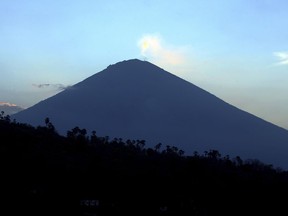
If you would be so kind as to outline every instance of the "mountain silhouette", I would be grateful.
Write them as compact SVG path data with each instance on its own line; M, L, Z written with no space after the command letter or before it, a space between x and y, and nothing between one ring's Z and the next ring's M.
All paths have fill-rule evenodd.
M175 146L184 151L186 155L191 155L195 151L202 153L206 150L217 149L222 155L239 156L244 159L257 159L263 162L284 168L288 168L288 131L233 106L229 104L210 93L146 61L134 59L114 64L69 88L31 107L12 116L17 121L31 124L35 126L44 124L44 119L48 116L60 134L66 134L66 131L76 127L85 128L90 132L95 130L99 136L108 136L112 138L135 139L146 140L146 146L153 147L159 143L166 145Z

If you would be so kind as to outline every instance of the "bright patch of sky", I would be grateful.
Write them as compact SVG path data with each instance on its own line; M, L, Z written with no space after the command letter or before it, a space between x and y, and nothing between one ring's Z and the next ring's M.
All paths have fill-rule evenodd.
M288 46L287 42L288 34L288 2L284 0L181 0L177 1L165 0L126 1L64 0L0 0L0 101L27 107L55 94L65 87L72 85L104 69L110 64L133 58L145 59L201 87L228 102L240 108L283 127L288 128ZM43 85L43 89L36 87Z

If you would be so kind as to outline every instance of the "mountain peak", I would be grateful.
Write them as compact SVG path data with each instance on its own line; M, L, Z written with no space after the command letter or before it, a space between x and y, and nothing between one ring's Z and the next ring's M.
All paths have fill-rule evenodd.
M121 61L118 62L113 65L125 64L138 63L148 62L146 61L144 61L136 58L134 59L129 59Z
M90 87L94 88L95 85L103 86L104 89L104 85L114 88L117 86L124 89L126 85L127 88L141 88L145 89L160 83L156 83L161 81L163 79L167 81L172 78L167 78L170 76L176 77L176 76L151 63L147 61L143 61L138 59L129 59L131 60L126 60L109 65L107 68L89 77L83 81L75 85L76 87L86 88ZM178 76L177 79L181 79Z
M29 108L13 116L17 121L24 122L37 126L43 124L44 118L49 117L58 131L63 134L75 127L85 128L89 131L95 130L99 136L107 136L128 139L135 139L146 140L147 146L152 148L160 142L165 145L176 146L190 156L194 151L203 152L214 148L224 155L239 156L244 159L255 158L261 161L288 168L288 158L286 154L288 150L288 135L287 131L228 104L222 100L202 89L146 61L131 59L111 65L104 70L97 73L68 89Z
M143 61L138 59L128 59L130 60L126 60L118 62L114 64L108 66L107 69L110 69L123 71L127 70L146 71L154 67L160 69L159 67L147 61Z
M142 65L146 63L151 64L153 64L147 61L145 61L138 59L134 58L136 59L130 59L121 61L107 67L114 66L118 66L122 65L121 66L125 65L129 65L130 66L138 64L138 65L142 64Z

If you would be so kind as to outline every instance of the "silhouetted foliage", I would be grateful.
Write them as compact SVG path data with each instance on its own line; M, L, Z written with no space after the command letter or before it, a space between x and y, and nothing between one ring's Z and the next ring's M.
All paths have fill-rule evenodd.
M29 125L11 122L10 118L1 113L0 118L0 131L1 143L0 147L1 181L2 215L17 215L17 211L26 215L151 215L257 215L270 214L274 215L287 214L285 199L281 199L288 193L288 179L287 172L253 159L244 161L239 156L230 159L229 155L222 157L219 151L214 149L208 150L201 154L197 152L190 156L185 156L183 151L175 146L167 145L165 149L160 151L162 144L158 144L153 148L145 148L146 144L145 140L124 140L120 138L98 137L95 130L88 136L86 130L76 127L68 131L66 137L59 136L49 118L45 118L45 127L33 127Z
M49 118L47 118L49 117L45 118L45 124L48 129L53 132L55 131L55 128L53 124L51 123Z

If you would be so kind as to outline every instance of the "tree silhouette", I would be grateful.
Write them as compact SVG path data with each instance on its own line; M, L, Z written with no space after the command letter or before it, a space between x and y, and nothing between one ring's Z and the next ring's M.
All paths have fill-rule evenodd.
M265 164L256 159L243 161L239 156L231 162L228 156L221 158L220 152L214 149L204 152L206 156L199 156L198 151L191 156L184 156L184 152L175 146L167 145L165 150L160 153L161 142L153 148L145 149L145 140L127 140L125 144L120 137L111 140L107 137L97 137L94 130L88 139L86 130L76 127L68 131L66 136L59 135L54 131L50 131L50 119L46 117L45 122L46 127L39 127L35 128L30 125L7 121L3 112L0 116L0 132L1 142L0 149L1 183L0 188L3 208L9 206L8 210L11 215L17 215L15 210L20 209L22 214L39 215L39 212L47 211L47 215L52 215L56 212L62 215L164 215L178 216L191 215L207 216L212 215L243 215L248 212L257 215L263 215L267 213L274 215L287 214L286 201L282 197L288 194L288 172L274 168L270 165ZM99 207L81 206L84 201L91 203L99 199ZM22 198L15 209L14 199ZM160 213L160 207L167 206L167 211ZM13 197L12 201L6 197Z
M45 124L46 126L49 130L54 132L55 130L55 128L53 124L51 123L49 118L47 116L45 119Z
M155 145L154 149L158 152L159 152L162 145L162 143L157 143L159 144Z
M208 157L212 159L218 159L222 156L221 155L218 150L210 150L207 154Z

